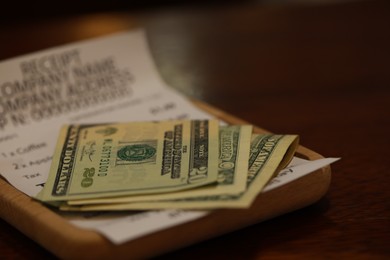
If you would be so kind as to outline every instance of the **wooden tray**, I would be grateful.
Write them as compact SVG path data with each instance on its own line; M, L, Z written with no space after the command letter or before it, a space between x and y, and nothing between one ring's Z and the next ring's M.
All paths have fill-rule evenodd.
M218 210L200 219L147 235L120 245L114 245L101 235L96 232L75 227L57 214L16 189L0 177L0 217L8 222L25 234L59 257L64 259L85 258L104 259L111 258L145 258L154 256L164 253L235 230L284 214L309 205L319 200L327 191L330 183L331 175L330 167L327 166L288 184L265 193L260 194L249 209L234 209ZM234 117L203 103L195 102L200 108L231 124L242 124L246 122ZM311 160L323 158L322 156L300 145L297 152L299 157ZM268 132L263 129L256 127L254 131L260 133Z

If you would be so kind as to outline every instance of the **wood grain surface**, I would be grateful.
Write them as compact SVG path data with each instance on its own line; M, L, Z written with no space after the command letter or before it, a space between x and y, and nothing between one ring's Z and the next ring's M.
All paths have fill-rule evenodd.
M316 204L283 216L161 256L168 259L198 258L215 259L227 258L254 259L284 258L351 259L359 258L386 259L390 258L390 198L388 169L390 140L390 28L390 4L386 1L351 1L314 4L272 4L253 1L205 4L202 0L202 4L187 4L151 6L101 9L97 12L85 10L53 15L8 15L0 19L0 60L61 44L142 26L147 32L152 52L161 75L168 84L189 97L201 100L272 132L299 134L303 145L325 156L343 158L332 166L332 183L326 196ZM4 221L0 219L0 245L1 259L21 258L38 259L55 257Z

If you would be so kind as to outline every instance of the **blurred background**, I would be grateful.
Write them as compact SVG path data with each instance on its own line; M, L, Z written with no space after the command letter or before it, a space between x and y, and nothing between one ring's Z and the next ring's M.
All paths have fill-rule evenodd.
M2 4L2 18L7 18L18 17L16 18L39 16L51 16L89 12L112 11L122 11L138 9L146 9L167 8L182 6L204 6L217 5L240 4L244 4L271 5L275 4L279 5L288 4L299 5L330 4L355 1L357 0L200 0L194 1L172 0L88 0L80 1L72 0L64 1L66 0L52 1L48 0L34 1L24 1L19 0L15 1L8 1Z
M358 124L363 115L371 120L372 126L384 123L377 113L373 115L367 112L367 103L375 111L384 111L386 95L375 95L384 91L389 87L390 77L389 69L390 53L390 1L382 0L270 0L220 1L216 0L184 1L136 1L126 0L62 1L6 1L0 20L0 60L75 41L135 28L145 29L152 54L161 75L168 84L186 96L204 101L274 132L300 133L316 150L315 140L309 137L327 131L336 134L338 130L332 126L336 113ZM309 123L307 107L323 118L313 123ZM246 101L235 107L237 93L243 91ZM358 105L353 111L345 108L346 100ZM349 138L357 138L358 132L351 132ZM332 137L328 135L320 138L328 138L330 146ZM293 100L305 100L303 105ZM321 102L330 106L316 106ZM293 118L293 124L285 123ZM272 107L272 117L268 114ZM358 96L364 95L364 101Z

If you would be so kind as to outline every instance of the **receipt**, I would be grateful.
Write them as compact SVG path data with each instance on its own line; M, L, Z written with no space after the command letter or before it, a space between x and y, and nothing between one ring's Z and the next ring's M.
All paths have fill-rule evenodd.
M0 63L0 174L18 189L30 196L34 196L39 192L48 176L51 159L60 127L64 124L79 123L87 124L117 122L195 118L199 119L210 118L210 116L196 108L180 95L167 87L160 78L151 58L143 31L133 31L67 45L16 58Z
M176 119L207 119L212 117L195 107L186 99L165 85L159 76L149 52L145 35L141 29L65 45L4 61L0 63L0 174L15 187L29 196L35 196L42 188L48 176L52 156L60 127L64 124L78 123L89 124L98 123ZM63 217L78 226L98 231L115 243L122 243L134 238L204 216L207 212L193 212L152 211L142 214L115 214L105 215L103 223L100 216L68 215Z

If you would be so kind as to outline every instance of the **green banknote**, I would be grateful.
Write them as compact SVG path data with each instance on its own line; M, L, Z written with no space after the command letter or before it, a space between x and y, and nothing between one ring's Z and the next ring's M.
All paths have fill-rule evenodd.
M191 197L218 195L237 195L243 192L246 188L247 172L248 166L250 145L252 133L252 125L234 125L232 126L224 126L219 128L219 142L218 173L218 180L217 185L210 185L204 186L194 189L185 190L171 193L142 195L134 195L117 197L113 197L67 201L68 205L104 204L144 201L164 200L181 199Z
M247 171L247 177L246 190L239 195L226 195L204 196L182 199L171 200L151 201L128 203L118 203L77 206L63 205L59 208L63 210L84 211L113 210L134 210L157 209L175 208L188 209L203 209L226 208L246 208L250 206L257 196L262 190L271 177L290 162L295 152L298 145L299 139L297 135L277 135L269 134L259 135L255 134L252 136L249 161L249 167Z
M218 134L219 126L217 120L183 120L181 121L143 122L96 125L72 125L63 127L60 133L56 149L54 154L49 176L44 188L37 198L43 201L62 201L74 199L96 198L110 196L120 196L132 194L144 194L170 192L187 189L209 184L216 183L218 176Z

